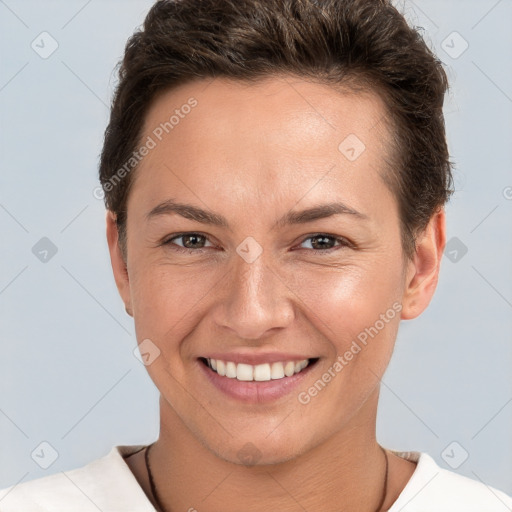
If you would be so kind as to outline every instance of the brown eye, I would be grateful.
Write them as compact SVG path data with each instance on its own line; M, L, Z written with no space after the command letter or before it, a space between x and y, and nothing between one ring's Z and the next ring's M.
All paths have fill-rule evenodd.
M318 252L322 251L326 251L333 248L343 246L348 246L349 244L345 239L336 237L330 235L322 234L317 234L304 239L301 245L307 242L311 245L305 248L310 248Z
M184 235L177 238L181 238L183 240L183 244L185 248L191 248L191 249L204 247L204 246L206 239L201 235L193 234L189 234L191 235Z
M177 251L181 249L188 250L199 250L209 246L204 245L208 242L207 237L203 235L196 233L182 233L166 240L163 245L167 245L176 246ZM181 243L177 243L178 240L181 240Z

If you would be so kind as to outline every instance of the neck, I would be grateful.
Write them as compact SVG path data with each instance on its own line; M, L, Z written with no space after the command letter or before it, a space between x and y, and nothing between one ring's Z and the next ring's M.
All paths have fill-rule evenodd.
M375 438L376 409L378 390L367 401L355 417L341 430L313 449L289 461L271 465L244 466L223 460L199 443L164 400L160 399L161 435L151 448L151 471L158 495L165 512L173 512L179 510L207 510L211 512L227 512L273 510L288 512L320 509L324 511L357 510L361 512L376 512L383 496L386 467L385 457Z

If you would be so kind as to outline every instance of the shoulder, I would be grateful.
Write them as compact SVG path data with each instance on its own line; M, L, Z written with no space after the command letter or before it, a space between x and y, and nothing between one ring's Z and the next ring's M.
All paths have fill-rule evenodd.
M417 462L417 468L398 498L388 512L428 512L432 511L441 512L512 512L512 498L504 493L482 482L458 474L439 467L433 459L426 453L410 452L402 453L394 452L398 455Z
M12 486L0 491L0 512L68 512L72 510L76 512L85 512L103 510L121 512L137 510L143 512L155 512L153 508L122 457L140 450L144 446L114 446L106 456L95 460L82 467L69 471L65 471Z

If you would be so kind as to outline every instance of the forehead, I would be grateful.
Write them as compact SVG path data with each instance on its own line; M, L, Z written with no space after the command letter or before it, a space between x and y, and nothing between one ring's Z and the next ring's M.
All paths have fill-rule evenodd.
M202 143L222 141L222 149L226 151L226 135L265 145L266 152L271 151L281 152L287 149L316 150L319 143L329 144L346 135L348 130L369 142L370 132L377 128L374 134L384 136L382 129L386 111L384 102L376 92L368 90L355 92L346 87L336 89L326 84L314 83L292 76L275 76L253 82L237 81L225 78L199 80L159 94L153 101L145 120L143 132L147 134L157 131L156 136L161 136L171 143L171 131L175 142L196 128L202 128ZM165 123L170 121L172 128L165 130ZM188 108L192 101L196 106ZM308 142L305 148L302 142ZM232 148L239 150L248 148Z
M136 174L137 188L165 199L166 188L170 187L192 197L210 197L215 193L229 203L235 196L242 200L260 198L259 207L284 195L304 196L308 185L317 189L308 193L313 201L315 194L322 195L328 187L334 193L343 190L346 199L354 205L373 188L383 186L380 176L385 172L388 133L385 121L386 115L385 104L377 93L336 90L328 85L308 82L299 78L282 76L269 78L252 83L222 79L196 81L162 93L154 100L146 116L141 141L153 140L154 146L140 164Z

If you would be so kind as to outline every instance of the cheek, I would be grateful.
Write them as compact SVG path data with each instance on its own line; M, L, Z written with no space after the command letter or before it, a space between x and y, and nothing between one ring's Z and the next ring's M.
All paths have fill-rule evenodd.
M299 398L301 404L311 404L310 408L306 407L304 413L311 421L328 416L333 425L341 425L366 401L383 375L391 357L400 320L401 301L400 290L401 266L364 265L354 266L341 271L317 275L315 279L305 279L301 284L302 288L301 297L307 306L304 310L316 330L323 335L324 341L329 348L325 353L329 354L319 372L319 380L325 378L326 386L322 384L302 389Z
M135 326L138 340L149 338L154 340L165 349L169 348L168 340L183 338L198 319L209 299L215 294L216 288L222 277L221 269L214 270L213 266L208 269L202 269L198 266L172 265L156 261L147 261L134 262L134 271L130 276L135 322Z
M330 339L335 336L344 340L353 337L379 319L379 315L384 313L396 302L401 302L401 267L397 262L384 262L378 258L373 261L368 260L336 269L329 269L319 272L303 272L296 276L293 290L311 313L310 317L317 320L317 327Z

